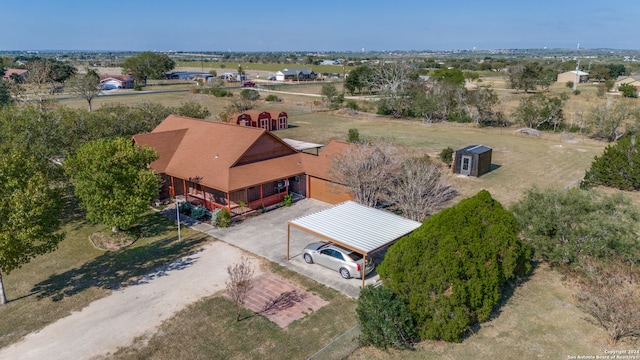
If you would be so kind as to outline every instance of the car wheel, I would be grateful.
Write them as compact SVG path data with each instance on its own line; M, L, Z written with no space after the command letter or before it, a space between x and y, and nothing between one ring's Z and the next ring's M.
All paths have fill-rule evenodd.
M342 278L346 279L350 279L351 277L349 271L345 268L340 268L340 274Z
M304 254L304 256L303 256L306 263L311 264L313 264L313 260L310 254Z

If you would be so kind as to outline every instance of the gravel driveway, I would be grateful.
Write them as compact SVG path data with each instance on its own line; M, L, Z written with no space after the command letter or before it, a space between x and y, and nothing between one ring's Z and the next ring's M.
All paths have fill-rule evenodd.
M0 359L26 360L31 359L64 360L93 359L102 357L114 352L120 347L131 345L136 337L152 334L161 323L191 303L225 289L225 282L227 277L226 266L239 261L244 253L240 250L219 240L203 247L200 252L178 260L146 276L137 285L126 287L92 303L80 311L61 319L37 332L31 333L20 341L0 350ZM261 274L260 269L255 265L255 276Z

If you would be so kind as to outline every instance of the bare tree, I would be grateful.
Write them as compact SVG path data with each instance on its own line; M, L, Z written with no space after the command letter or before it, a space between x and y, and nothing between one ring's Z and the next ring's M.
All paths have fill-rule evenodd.
M67 82L67 87L69 92L87 101L88 107L88 111L92 112L92 100L101 93L99 86L100 82L100 78L95 70L90 70L85 74L79 74L74 76L69 80Z
M347 186L350 190L355 201L367 206L375 206L389 198L389 190L397 173L397 167L396 163L393 159L395 151L392 147L387 144L380 144L373 146L364 144L360 145L354 145L350 146L340 155L332 159L331 168L331 174L336 178L338 182Z
M384 203L391 203L407 217L417 221L421 221L438 210L451 199L457 195L456 190L447 183L439 167L430 163L429 159L407 159L403 161L400 158L400 151L389 143L379 143L374 146L352 144L341 155L334 158L331 165L331 172L337 181L347 186L350 190L355 201L367 206L374 206Z
M605 263L588 258L584 260L583 272L577 275L577 291L575 295L579 308L593 316L593 322L602 327L607 331L611 344L615 344L620 340L626 338L635 338L640 337L640 317L636 314L640 308L640 290L638 280L639 273L635 264L616 259Z
M632 119L636 121L640 118L640 116L634 104L622 101L613 104L609 98L605 106L595 106L587 116L588 127L590 128L592 137L599 139L613 142L621 138L626 133L624 126L625 122Z
M431 163L428 159L422 158L412 158L403 162L400 171L392 187L391 192L395 201L394 207L402 212L404 216L413 220L421 222L427 217L436 212L457 195L457 190L447 183L441 171L439 166Z
M248 293L253 287L252 280L254 272L254 268L252 263L248 257L243 256L239 262L232 265L228 265L226 269L229 276L228 280L226 282L226 287L228 295L236 305L236 320L240 322L240 311L245 302Z

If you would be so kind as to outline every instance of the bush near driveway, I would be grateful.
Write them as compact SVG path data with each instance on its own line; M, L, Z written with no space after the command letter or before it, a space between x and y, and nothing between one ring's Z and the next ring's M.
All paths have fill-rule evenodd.
M421 227L391 246L378 270L384 284L406 302L417 324L418 335L423 339L440 339L448 341L460 342L464 334L473 324L487 320L495 307L501 302L504 288L507 283L527 274L531 268L530 261L531 249L518 238L520 227L513 214L503 208L487 191L483 190L473 197L463 200L456 206L446 209L424 221Z

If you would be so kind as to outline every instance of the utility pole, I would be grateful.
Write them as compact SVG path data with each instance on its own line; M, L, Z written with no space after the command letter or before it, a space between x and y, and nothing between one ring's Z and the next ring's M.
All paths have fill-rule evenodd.
M578 60L576 67L576 77L573 88L573 91L576 91L577 89L577 83L578 83L580 78L579 75L579 68L580 60Z

